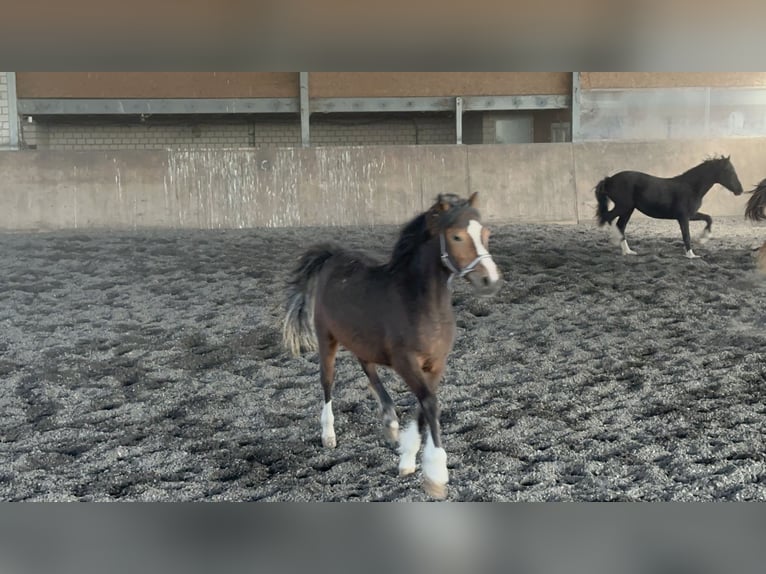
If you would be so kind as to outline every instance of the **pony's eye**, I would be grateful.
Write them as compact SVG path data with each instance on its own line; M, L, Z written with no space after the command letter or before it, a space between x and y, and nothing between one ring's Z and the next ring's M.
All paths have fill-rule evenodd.
M452 239L457 242L463 241L461 237L457 235L453 235Z

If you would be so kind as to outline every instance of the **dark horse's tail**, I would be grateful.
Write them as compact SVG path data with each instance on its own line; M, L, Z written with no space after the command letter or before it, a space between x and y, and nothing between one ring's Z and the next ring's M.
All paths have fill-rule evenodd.
M766 220L766 179L763 179L754 190L750 191L752 195L747 203L745 211L745 217L754 221L761 221Z
M299 355L302 349L313 351L317 351L317 341L313 317L316 292L316 279L317 275L327 260L334 255L335 251L330 245L321 245L312 248L303 255L289 282L286 306L286 313L283 326L283 345L294 355Z
M599 226L603 226L607 222L606 215L609 211L608 206L608 197L606 188L609 178L608 176L599 182L595 188L595 194L598 204L596 214Z

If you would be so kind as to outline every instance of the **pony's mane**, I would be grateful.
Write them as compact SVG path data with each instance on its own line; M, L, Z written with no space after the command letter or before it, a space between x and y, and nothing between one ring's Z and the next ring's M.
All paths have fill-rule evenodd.
M405 225L402 229L399 237L394 247L388 267L393 270L406 265L411 261L416 249L430 238L430 234L426 222L427 211L419 215Z
M432 212L432 208L413 219L404 226L394 247L388 267L392 270L407 266L411 261L418 248L432 237L431 233L428 227L427 218ZM449 227L455 222L458 216L468 211L474 212L478 220L478 211L471 207L469 201L454 194L440 194L437 199L437 203L448 204L450 208L438 214L438 228L443 229Z

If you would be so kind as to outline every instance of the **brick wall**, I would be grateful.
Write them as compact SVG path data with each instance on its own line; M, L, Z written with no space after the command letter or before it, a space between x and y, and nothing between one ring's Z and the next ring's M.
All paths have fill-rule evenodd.
M0 148L7 147L10 145L10 128L9 113L8 90L8 78L6 72L0 72Z
M225 118L221 119L201 118L149 119L143 122L132 118L78 118L49 120L37 118L32 123L23 122L22 134L25 145L39 149L128 149L246 147L277 146L296 146L301 144L300 119L291 117L282 119ZM369 116L341 117L317 115L311 119L311 145L316 146L349 145L450 144L455 142L454 117L423 115L401 116Z

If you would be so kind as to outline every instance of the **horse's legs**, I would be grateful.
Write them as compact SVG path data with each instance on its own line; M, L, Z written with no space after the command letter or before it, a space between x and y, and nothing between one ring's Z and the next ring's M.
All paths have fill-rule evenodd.
M434 498L445 498L447 491L448 473L446 452L442 447L439 422L439 407L435 392L444 368L435 368L432 364L426 372L413 357L407 357L398 361L393 365L419 400L420 406L419 421L417 428L414 422L409 425L400 438L400 475L409 474L414 471L416 454L420 446L420 432L425 426L428 430L423 458L424 490Z
M703 243L707 241L711 237L712 218L708 215L701 212L698 212L690 217L690 221L697 221L702 220L706 222L706 225L699 239Z
M622 213L623 209L616 206L604 215L604 219L611 227L612 221L616 218Z
M400 476L405 476L413 473L416 469L416 456L421 445L421 438L428 427L423 408L418 409L418 417L417 421L412 421L400 435L399 445L399 451L401 456L399 464L399 472Z
M424 489L432 496L436 498L445 498L447 491L447 483L449 478L447 466L447 456L441 442L439 416L440 411L436 395L429 392L421 401L421 408L430 431L426 433L426 443L423 454Z
M620 244L622 253L624 255L636 255L635 251L631 250L625 238L625 229L635 208L631 208L619 215L616 226L622 239Z
M322 385L324 397L324 404L320 418L322 443L324 447L333 448L336 446L336 438L334 430L334 417L332 409L332 392L334 384L334 378L335 358L338 347L338 343L332 335L328 333L321 334L317 333L320 368L320 380Z
M689 226L689 218L681 218L678 220L681 230L684 244L686 251L686 257L690 259L699 258L694 253L691 246L691 242Z
M412 421L399 436L399 450L400 458L398 467L400 476L406 476L415 472L416 468L416 457L421 445L421 439L422 431L416 421Z
M384 431L387 439L394 444L398 442L399 428L399 423L394 404L392 399L383 386L377 373L376 367L373 363L369 363L359 360L361 366L366 375L369 380L370 386L378 399L383 417Z

